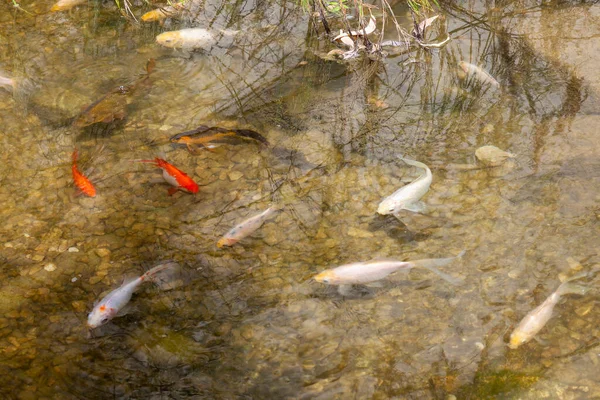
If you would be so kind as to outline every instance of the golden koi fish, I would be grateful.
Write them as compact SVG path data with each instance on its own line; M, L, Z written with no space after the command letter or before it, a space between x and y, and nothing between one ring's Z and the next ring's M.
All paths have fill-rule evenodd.
M269 143L265 137L254 131L245 129L229 129L217 127L210 127L203 125L195 129L177 134L170 138L170 142L185 145L190 153L197 154L201 148L210 150L223 144L238 144L245 143L249 141L254 141L269 147Z

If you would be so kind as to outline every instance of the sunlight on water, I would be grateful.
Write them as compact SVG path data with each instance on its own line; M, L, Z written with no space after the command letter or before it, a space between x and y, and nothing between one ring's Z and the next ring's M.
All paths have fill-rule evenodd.
M51 2L19 2L24 12L9 4L0 6L0 77L0 113L3 122L0 173L0 281L0 391L4 398L339 398L590 398L600 395L596 290L581 296L566 294L536 338L511 351L506 344L513 328L572 274L590 272L577 283L593 288L597 280L600 164L598 138L597 28L590 22L599 9L597 5L532 6L516 2L488 10L483 3L443 5L442 18L431 27L430 39L452 37L445 47L393 52L378 62L366 59L336 60L326 55L334 48L320 26L292 2L236 3L216 0L164 22L138 25L121 17L113 2L89 2L64 12L49 13ZM464 248L466 255L439 269L464 283L454 286L423 268L397 273L375 284L339 289L310 278L338 265L379 259L415 260L456 256ZM95 303L124 282L165 261L175 265L161 284L143 284L118 316L91 332L85 323ZM378 215L379 202L418 177L423 170L403 163L400 156L426 163L434 177L423 199L428 212ZM222 32L215 45L203 50L170 49L154 43L158 33L196 26ZM203 125L237 133L216 147L176 145L168 138ZM137 161L164 158L200 185L196 195L180 191L170 195L160 167ZM217 241L235 225L273 206L282 208L236 245L217 248ZM490 144L515 155L498 167L486 168L475 156L475 150ZM96 186L96 197L84 196L73 184L71 156L78 149L77 169ZM484 69L500 86L463 66L461 60ZM412 26L405 7L394 6L401 25ZM269 142L239 136L240 129L250 129ZM386 28L386 39L395 40L393 28ZM82 112L92 119L77 123ZM136 16L148 10L136 4Z

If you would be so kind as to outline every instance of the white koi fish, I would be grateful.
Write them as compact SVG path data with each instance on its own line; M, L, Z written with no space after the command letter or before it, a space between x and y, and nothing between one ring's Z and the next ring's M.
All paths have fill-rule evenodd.
M60 0L56 3L55 3L51 9L52 12L63 11L69 10L70 9L76 6L87 2L87 0Z
M497 88L501 88L499 82L494 79L489 73L480 67L476 65L469 63L465 61L459 61L459 67L463 70L465 74L473 76L480 82L489 84Z
M87 325L89 329L93 329L103 325L115 317L118 313L130 300L134 291L145 281L152 280L154 275L174 265L167 263L154 267L139 277L125 282L118 288L110 292L101 300L95 305L88 317Z
M424 169L425 173L420 176L412 182L402 187L386 198L379 204L377 212L382 215L395 214L403 209L414 212L423 212L425 209L425 204L419 201L427 192L432 182L432 174L428 166L420 162L404 158L400 158L406 163L413 166Z
M566 281L559 286L556 291L549 296L545 301L526 315L510 335L510 340L508 348L515 349L532 339L545 325L549 320L553 313L553 309L560 299L562 295L569 294L575 294L584 295L589 289L589 288L569 283L570 281L583 277L578 275Z
M217 243L217 247L232 246L240 240L251 234L262 226L263 223L276 212L280 209L272 206L263 212L247 219L235 226L222 237Z
M463 281L459 278L455 278L440 271L436 267L444 266L463 256L465 252L464 249L458 256L446 258L417 260L413 261L393 261L395 260L361 262L348 264L324 271L315 276L313 279L321 283L340 286L340 294L346 292L345 286L355 284L363 284L373 282L384 279L389 275L400 270L408 271L414 267L422 267L436 274L450 283L455 285Z
M15 82L13 79L2 76L0 76L0 87L2 87L12 92L15 86Z
M223 37L232 38L239 31L222 30L212 31L202 28L188 28L175 31L170 31L159 34L156 38L156 42L163 46L171 48L192 50L193 49L203 49L208 50Z

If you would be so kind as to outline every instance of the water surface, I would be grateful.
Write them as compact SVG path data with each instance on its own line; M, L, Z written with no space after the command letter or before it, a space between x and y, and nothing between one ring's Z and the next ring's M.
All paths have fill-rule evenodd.
M0 10L0 70L30 84L14 94L0 89L0 117L3 122L0 173L0 266L0 392L7 398L321 398L589 398L600 396L597 292L565 298L537 340L510 351L505 344L513 327L573 272L597 268L600 168L598 138L598 5L575 2L555 4L467 2L443 6L444 19L433 27L429 39L452 37L443 49L417 50L376 61L361 59L340 62L319 57L333 48L320 27L291 2L212 2L193 15L159 25L136 25L120 17L112 2L91 2L64 13L48 13L51 2L20 2L33 16L5 4ZM345 263L381 257L406 260L456 255L465 248L466 256L443 270L466 281L456 288L423 270L394 275L377 288L357 288L349 297L309 279L319 271ZM124 280L168 259L180 264L181 285L166 291L149 284L134 295L130 312L88 335L84 322L96 299ZM149 58L157 59L151 85L132 97L125 120L76 130L69 123L83 108L114 88L139 79ZM224 147L194 155L166 143L169 136L202 124L258 130L273 146L267 150L253 144ZM404 214L401 219L376 215L377 203L419 173L397 159L401 155L422 161L433 169L433 185L423 200L431 207L429 215ZM185 52L158 47L153 40L160 31L198 25L240 31L233 43L225 41L208 52ZM162 155L203 185L196 196L180 193L170 197L157 169L131 161ZM265 209L273 202L286 207L255 234L231 248L218 249L215 242L238 221ZM463 170L455 165L475 164L474 150L489 143L518 155L509 167ZM72 184L69 159L76 145L81 155L80 166L97 185L97 198L78 196ZM458 63L463 60L483 66L501 83L500 91L459 75ZM394 8L403 26L411 26L405 8ZM584 284L597 285L593 275Z

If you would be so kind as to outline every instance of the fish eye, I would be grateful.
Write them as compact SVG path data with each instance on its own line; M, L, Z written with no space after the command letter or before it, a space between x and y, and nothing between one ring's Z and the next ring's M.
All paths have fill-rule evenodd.
M322 282L328 284L330 283L330 279L328 278L324 278L323 277Z
M101 319L100 323L103 325L103 324L107 323L109 319L107 318L109 317L104 317L106 318Z

